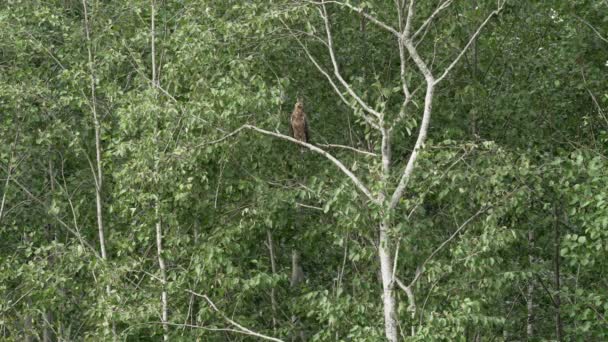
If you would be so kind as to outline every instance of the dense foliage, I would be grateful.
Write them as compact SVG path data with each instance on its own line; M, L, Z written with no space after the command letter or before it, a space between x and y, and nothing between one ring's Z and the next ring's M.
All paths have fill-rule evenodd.
M321 8L315 1L275 0L38 1L12 0L0 4L0 339L9 341L104 340L238 341L265 338L323 341L380 341L385 338L377 220L384 212L365 198L351 180L325 156L278 137L241 127L246 124L288 136L289 116L297 97L304 97L313 143L336 157L375 192L397 182L419 133L424 90L413 92L413 102L392 138L395 172L382 179L380 136L361 119L362 108L346 92L339 94L318 67L332 71ZM405 194L390 216L396 275L411 286L416 303L395 285L400 339L411 341L552 340L608 341L608 7L602 0L510 1L488 23L436 91L429 134ZM353 8L327 1L337 65L354 92L376 110L396 117L402 102L399 50L385 30L364 17L364 13L391 24L399 20L394 1L342 1ZM431 22L417 47L435 71L445 69L496 5L496 0L454 1ZM414 22L418 27L443 1L417 1ZM306 279L298 286L290 286L293 253L299 254ZM408 79L413 90L425 80L415 74Z

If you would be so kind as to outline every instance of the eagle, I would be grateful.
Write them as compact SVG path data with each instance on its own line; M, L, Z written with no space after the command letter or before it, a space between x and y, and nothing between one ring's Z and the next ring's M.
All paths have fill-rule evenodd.
M308 143L310 138L308 128L307 118L305 113L303 109L304 106L302 98L298 98L293 112L292 112L290 120L290 126L293 137L298 140L303 142Z

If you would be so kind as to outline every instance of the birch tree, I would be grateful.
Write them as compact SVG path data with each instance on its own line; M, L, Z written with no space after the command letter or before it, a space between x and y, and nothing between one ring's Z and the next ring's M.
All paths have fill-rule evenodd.
M397 341L399 337L397 314L397 304L394 291L397 285L407 294L410 310L414 317L416 312L416 299L412 288L424 270L424 264L419 268L410 282L404 283L396 273L398 258L394 250L399 247L391 233L393 223L391 216L405 193L415 168L418 157L425 144L429 128L436 88L448 76L493 17L499 14L505 4L500 0L496 7L478 27L466 43L452 59L444 63L445 67L440 70L433 70L429 63L433 56L422 57L417 47L423 39L428 39L426 33L433 21L452 4L451 0L441 1L434 11L417 25L420 19L415 17L416 1L395 1L395 10L397 14L397 23L389 23L347 2L333 1L309 1L310 6L314 6L323 23L324 38L316 37L323 40L331 61L331 68L327 71L300 40L300 45L310 60L325 77L342 101L361 117L380 138L381 165L379 190L374 191L342 163L328 152L316 146L279 134L248 125L243 127L257 132L291 141L322 155L335 165L345 174L372 205L377 207L380 214L377 227L378 237L378 254L383 291L382 296L385 337L390 341ZM395 42L400 55L400 76L403 99L400 112L390 121L388 113L376 109L353 90L352 86L343 76L338 62L332 29L331 16L328 10L330 4L360 15L386 32L387 36ZM392 158L392 136L403 119L420 111L420 126L415 143L405 165L394 165ZM424 90L424 101L420 109L415 108L413 89L420 89ZM417 73L422 76L423 84L414 86L407 80L412 79L410 73ZM417 70L413 71L408 63L411 58ZM391 180L395 174L399 181L394 185Z

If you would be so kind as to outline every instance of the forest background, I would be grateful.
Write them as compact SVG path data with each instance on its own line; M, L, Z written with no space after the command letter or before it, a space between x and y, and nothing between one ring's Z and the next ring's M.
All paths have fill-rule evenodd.
M127 340L216 341L274 340L345 341L513 341L517 340L598 341L608 340L608 2L604 0L509 1L497 0L370 1L222 0L47 0L8 0L0 4L0 340L13 341ZM289 117L297 98L302 96L312 139L301 144L289 136Z

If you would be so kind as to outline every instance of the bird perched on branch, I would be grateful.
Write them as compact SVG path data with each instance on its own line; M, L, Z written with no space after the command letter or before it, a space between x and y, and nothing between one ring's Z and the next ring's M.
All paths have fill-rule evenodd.
M309 133L307 119L306 115L303 109L304 107L302 98L298 98L293 112L292 112L290 120L290 125L293 137L298 140L303 142L308 143L310 138Z

